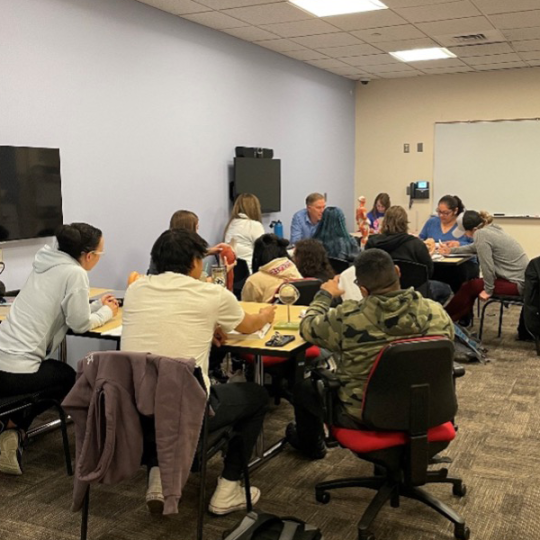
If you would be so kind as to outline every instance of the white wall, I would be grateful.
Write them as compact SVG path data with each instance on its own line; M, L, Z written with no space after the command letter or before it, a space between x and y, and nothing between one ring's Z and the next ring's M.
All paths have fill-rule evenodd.
M389 192L393 204L407 206L408 198L404 191L409 183L418 180L433 180L434 130L435 122L535 118L539 117L540 67L492 72L425 76L393 80L376 80L365 86L357 85L356 136L356 195L365 194L370 205L377 192ZM530 257L538 256L540 252L539 236L540 220L503 219L498 223L519 241ZM409 215L412 230L419 229L432 211L436 200L416 201ZM528 195L526 186L513 184L509 177L507 192L508 198L521 199ZM424 150L421 154L416 151L417 142L423 142ZM409 143L411 152L406 155L403 151L403 143ZM485 207L476 210L498 211L494 208ZM493 188L489 182L485 184L486 192Z
M201 218L200 234L212 242L219 240L229 212L227 183L235 145L271 147L282 161L282 218L288 235L290 219L310 191L328 192L329 203L343 208L348 218L353 217L354 163L354 85L350 81L131 0L0 0L0 145L60 147L65 221L86 221L104 230L106 255L90 276L92 286L122 287L130 270L146 271L152 243L167 226L170 215L180 207L195 211ZM33 241L22 245L4 244L3 254L7 267L2 279L10 289L23 285L39 242Z

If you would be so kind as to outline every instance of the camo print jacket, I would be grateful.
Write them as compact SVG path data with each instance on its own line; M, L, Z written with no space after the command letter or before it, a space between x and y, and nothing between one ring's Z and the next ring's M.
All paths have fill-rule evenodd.
M337 364L337 374L342 384L339 393L339 397L347 413L354 418L361 419L361 411L363 391L370 371L380 350L387 344L395 340L413 337L440 335L453 339L454 331L451 319L440 304L424 298L412 288L393 292L383 295L371 295L361 301L348 300L336 308L330 308L332 299L330 294L322 290L316 295L300 325L300 333L305 340L332 351Z

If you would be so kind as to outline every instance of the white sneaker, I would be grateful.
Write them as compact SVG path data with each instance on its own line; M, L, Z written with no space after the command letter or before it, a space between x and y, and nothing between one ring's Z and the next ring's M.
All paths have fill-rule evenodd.
M247 509L245 490L240 481L230 481L220 477L218 480L218 484L209 504L209 511L214 514L219 515L224 515L239 510ZM253 506L257 503L260 497L260 490L255 487L250 487L251 501Z
M0 472L13 475L22 475L22 470L21 464L22 458L22 440L20 432L15 429L8 429L0 433Z
M146 504L151 514L162 514L164 507L164 496L163 496L161 479L159 467L151 467L148 479L148 484L146 494Z

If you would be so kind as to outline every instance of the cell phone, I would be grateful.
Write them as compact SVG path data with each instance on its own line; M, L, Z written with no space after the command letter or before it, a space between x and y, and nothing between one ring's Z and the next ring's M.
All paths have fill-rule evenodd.
M295 336L291 335L282 335L276 332L269 341L264 344L269 347L282 347L295 340Z

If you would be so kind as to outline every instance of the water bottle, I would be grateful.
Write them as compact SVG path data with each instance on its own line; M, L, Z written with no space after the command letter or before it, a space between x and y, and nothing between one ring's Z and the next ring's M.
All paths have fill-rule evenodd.
M270 223L270 227L274 229L274 234L280 238L283 238L283 225L281 221L277 220L278 221L273 221Z

